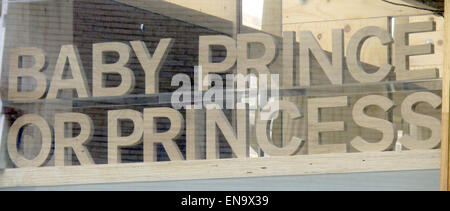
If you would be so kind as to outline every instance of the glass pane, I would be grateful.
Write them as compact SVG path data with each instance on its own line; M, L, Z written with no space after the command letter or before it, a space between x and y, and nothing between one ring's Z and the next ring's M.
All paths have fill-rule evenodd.
M213 161L228 159L236 166L243 159L256 162L280 158L287 162L292 157L321 161L331 154L342 160L338 167L332 165L316 166L315 162L307 163L312 168L300 170L305 174L319 170L321 174L375 171L390 171L439 168L441 103L443 59L443 17L430 11L407 8L399 12L396 6L377 1L364 5L350 1L244 0L240 1L116 0L53 0L49 1L24 1L3 3L1 42L2 57L1 88L3 118L1 136L1 160L5 169L48 168L56 166L83 166L88 165L166 162L170 164L180 160ZM362 163L345 162L356 158L350 156L386 158L386 163L379 162L367 168ZM237 177L249 176L236 170ZM416 160L413 167L405 158ZM295 168L296 163L291 162L286 168ZM369 7L371 12L356 9ZM263 176L280 175L263 172ZM391 168L393 162L399 165Z

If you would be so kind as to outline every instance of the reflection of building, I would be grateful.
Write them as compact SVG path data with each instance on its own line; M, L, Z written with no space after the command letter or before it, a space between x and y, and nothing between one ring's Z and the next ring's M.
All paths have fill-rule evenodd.
M91 68L90 61L92 61L92 44L102 42L115 41L126 42L134 40L140 40L145 42L150 52L154 52L160 39L167 38L173 38L175 42L163 67L160 74L159 87L159 92L164 93L173 92L177 88L170 85L172 77L179 73L184 73L193 75L194 66L198 64L198 42L199 36L206 35L218 34L218 32L189 23L160 15L146 10L108 1L74 1L74 44L78 46L82 57L83 62L87 68L85 68L86 74L90 76ZM99 158L99 163L106 163L106 124L106 109L103 107L92 109L79 109L83 113L87 113L104 118L94 118L98 126L96 130L95 138L99 142L92 142L91 151L98 151L98 156L92 156ZM144 94L145 90L144 73L135 55L129 62L129 66L134 72L136 76L136 85L132 94ZM139 147L135 147L128 150L124 150L127 155L123 155L124 162L131 161L142 161L142 145ZM114 86L115 80L121 80L110 74L106 80L110 85ZM145 107L153 107L148 105L132 106L127 108L141 111ZM132 131L133 126L131 125L128 130L124 127L124 136ZM162 130L168 129L169 125L162 123L159 129ZM158 158L166 161L167 157L164 153ZM184 152L184 142L179 142L180 147ZM98 6L102 6L102 12L99 14ZM144 24L145 30L140 29L141 24ZM170 106L170 100L164 106ZM162 146L159 151L164 152ZM115 61L113 54L111 60ZM155 105L159 107L164 105ZM118 109L113 107L111 109ZM98 127L105 127L104 129Z

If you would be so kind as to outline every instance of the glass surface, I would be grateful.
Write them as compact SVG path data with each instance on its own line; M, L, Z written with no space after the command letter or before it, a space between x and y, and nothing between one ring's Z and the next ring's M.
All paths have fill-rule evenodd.
M217 1L213 4L206 4L201 1L165 1L152 4L145 1L65 0L61 1L28 1L9 3L6 18L2 19L4 24L3 59L1 76L2 108L5 119L2 137L2 148L7 168L17 168L16 164L11 158L6 145L9 128L20 118L27 114L36 114L43 118L54 131L55 115L70 112L85 114L93 121L92 138L85 145L95 164L108 164L108 111L131 109L142 113L149 108L173 107L172 96L181 86L171 84L176 74L186 74L190 79L191 84L195 85L194 70L199 64L199 37L222 34L235 40L242 34L259 33L271 36L278 47L277 56L268 67L272 74L286 74L283 62L283 32L296 31L296 48L300 48L300 31L310 31L331 62L331 54L336 52L332 44L332 29L343 29L345 54L352 37L361 29L374 25L393 37L399 19L407 17L410 22L434 21L436 32L410 34L410 45L434 43L434 54L409 57L409 67L411 71L436 68L442 72L442 63L437 59L442 53L442 20L429 14L395 17L381 15L372 18L305 21L295 18L294 8L301 7L292 1L269 3L261 1L252 8L248 1ZM407 134L420 141L425 141L432 136L433 131L422 124L406 121L401 110L406 98L416 93L428 93L424 96L435 96L440 99L442 83L440 77L402 80L396 80L394 69L382 80L363 84L355 79L344 62L343 84L332 84L315 57L311 55L311 86L300 85L299 56L297 51L294 55L296 70L292 77L293 87L282 86L267 91L279 91L279 99L296 105L303 117L299 120L291 120L288 113L284 112L268 124L267 136L272 140L271 144L279 148L287 147L293 136L306 140L292 155L309 155L318 153L310 145L313 113L308 109L314 99L347 97L347 106L333 105L318 110L318 122L344 122L345 128L337 127L336 131L320 132L318 144L332 146L341 144L345 150L324 149L321 153L362 153L350 142L356 137L360 137L370 143L376 143L384 137L376 127L367 128L356 122L354 112L355 104L363 98L374 95L392 101L393 106L387 111L373 104L364 108L365 114L391 124L395 138L382 151L425 150L419 147L410 149L397 141ZM59 90L57 99L46 99L48 91L39 99L11 100L7 91L13 88L9 86L11 61L10 53L13 49L34 47L42 50L46 57L46 64L42 71L49 85L52 80L62 45L76 45L88 91L92 94L94 65L93 50L94 43L119 42L127 45L130 49L130 56L125 66L133 72L135 82L130 93L121 96L81 97L73 90ZM143 66L130 42L138 40L144 42L149 53L153 55L162 39L172 38L174 42L162 64L158 79L159 93L146 94L146 76ZM376 73L381 64L395 64L395 45L383 45L374 37L370 37L363 45L359 58L366 73ZM29 160L34 159L42 149L41 132L36 126L28 124L20 130L16 143L19 155ZM256 126L260 108L248 109L248 121L249 157L271 157L270 153L265 153L258 143ZM144 162L144 140L134 145L121 148L121 163ZM432 106L426 98L414 105L412 109L428 121L440 121L441 110ZM222 132L218 130L219 159L238 157L233 151ZM200 149L196 155L200 161L206 158L206 131L209 123L204 121L195 125L200 132ZM181 154L186 157L187 122L174 141ZM222 46L212 46L210 62L221 63L227 56L227 50ZM23 76L19 81L18 91L33 91L40 82ZM122 78L117 74L105 74L102 79L106 87L115 87L121 84ZM65 165L81 165L78 156L68 147L64 157ZM76 123L66 123L64 137L76 137L80 132L80 125ZM135 126L131 121L124 120L120 123L119 134L127 136L133 133ZM172 124L167 118L158 118L154 132L161 133L170 129ZM259 58L265 50L257 43L249 43L250 49L247 53L250 58ZM170 161L170 157L161 143L156 143L157 161ZM224 113L231 126L239 125L235 114L237 109L223 109ZM55 141L53 137L50 153L42 166L55 166ZM18 68L32 67L37 61L29 56L21 56ZM114 63L120 59L118 53L104 53L103 63ZM74 65L66 61L62 79L73 79L71 69ZM184 120L188 119L185 108L177 110ZM240 64L235 64L227 73L236 72ZM426 150L438 150L440 145L436 144ZM236 91L236 95L241 94L248 96L249 92ZM366 119L361 121L372 121L375 126L382 123ZM225 73L220 73L225 83ZM224 100L233 99L225 95Z

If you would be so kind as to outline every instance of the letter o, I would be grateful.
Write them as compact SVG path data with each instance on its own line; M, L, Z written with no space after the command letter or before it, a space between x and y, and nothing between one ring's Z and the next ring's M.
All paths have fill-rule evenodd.
M51 149L52 141L52 133L50 127L44 119L38 115L33 114L29 114L21 117L14 122L9 131L7 141L7 147L10 158L15 165L20 168L29 167L38 167L44 164L47 159ZM19 133L20 129L28 124L32 124L38 127L41 133L42 139L41 149L38 155L34 158L30 160L25 158L21 155L19 153L17 149L17 137Z

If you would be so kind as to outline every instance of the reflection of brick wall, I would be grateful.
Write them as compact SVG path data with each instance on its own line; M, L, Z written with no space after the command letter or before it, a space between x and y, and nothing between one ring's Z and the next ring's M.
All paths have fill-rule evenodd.
M160 39L167 38L173 38L175 42L161 71L159 80L160 93L174 92L179 87L171 87L170 83L173 76L178 73L186 73L193 76L194 66L198 64L198 45L199 35L221 34L213 31L178 20L171 19L167 17L137 8L124 5L105 0L75 0L74 5L74 44L78 47L88 80L89 87L92 87L92 43L119 41L129 44L129 41L138 40L144 41L149 49L150 54L154 52ZM97 163L107 163L107 157L106 146L107 124L106 114L108 109L132 109L140 111L151 106L145 105L144 106L100 108L81 108L74 111L87 114L94 120L95 130L94 138L90 145L89 149ZM132 94L145 94L144 72L135 55L131 56L128 67L134 71L136 80L136 86ZM124 162L131 161L142 161L142 145L124 151L123 156ZM116 85L120 77L113 75L107 75L108 85ZM124 122L123 135L131 131L132 124ZM184 152L184 134L179 140L180 149ZM169 125L161 122L160 129L165 130ZM159 160L167 160L165 153L161 153ZM145 25L146 31L140 31L141 23ZM112 61L114 61L114 55L108 55ZM165 106L170 107L170 105L159 105L158 107Z

